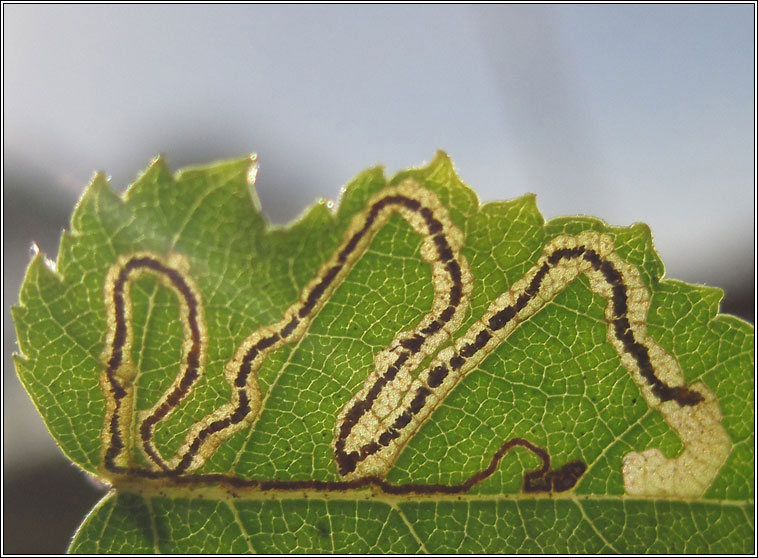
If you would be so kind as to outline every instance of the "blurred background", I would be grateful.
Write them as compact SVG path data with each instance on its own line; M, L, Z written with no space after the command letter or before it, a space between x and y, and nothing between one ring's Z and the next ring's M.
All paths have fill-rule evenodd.
M287 223L318 197L337 199L341 186L366 167L384 163L388 173L427 162L439 147L450 153L462 178L486 201L534 192L546 218L570 214L596 215L617 226L643 221L650 225L669 277L721 287L726 293L722 309L754 322L754 69L755 5L666 5L313 6L3 5L4 88L3 221L3 490L4 553L63 553L77 525L103 492L61 456L16 377L10 355L17 349L9 309L15 302L33 241L52 259L75 202L96 169L110 173L113 188L121 192L157 153L164 153L173 169L258 152L261 164L257 185L264 211L273 223Z

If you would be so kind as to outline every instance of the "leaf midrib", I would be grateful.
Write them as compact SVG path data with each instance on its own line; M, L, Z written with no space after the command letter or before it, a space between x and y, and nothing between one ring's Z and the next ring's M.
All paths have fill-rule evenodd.
M561 501L578 503L585 502L619 502L630 503L634 502L653 503L698 504L726 507L754 506L754 499L734 500L718 499L670 497L643 498L621 494L579 494L571 492L563 493L535 493L491 494L483 493L395 495L370 489L355 489L326 491L320 490L262 490L255 488L246 488L236 489L237 495L231 495L227 489L219 486L209 486L179 487L162 484L156 485L139 478L132 481L124 480L113 486L117 493L129 493L147 497L160 497L170 499L189 499L200 498L218 501L301 500L327 500L372 501L391 505L399 503L422 502L493 502L508 501L512 502Z

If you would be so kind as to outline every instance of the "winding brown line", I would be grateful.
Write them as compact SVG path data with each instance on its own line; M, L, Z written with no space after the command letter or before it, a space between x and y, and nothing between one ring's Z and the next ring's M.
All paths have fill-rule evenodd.
M345 475L355 470L357 463L376 453L400 436L401 430L411 423L413 417L425 406L427 397L445 380L451 369L458 370L464 365L466 359L473 356L486 345L496 331L502 328L522 310L539 291L541 283L551 268L564 260L583 258L597 271L601 273L613 291L614 330L625 351L634 357L640 369L640 373L650 386L653 394L662 402L673 400L681 406L693 406L704 400L701 394L684 386L670 387L656 376L646 347L635 339L627 317L627 291L621 274L610 261L602 259L594 250L582 246L574 248L557 250L551 254L533 278L526 290L520 294L515 304L504 308L489 319L488 324L477 333L473 342L465 345L449 359L447 365L436 366L428 373L425 386L418 387L415 395L405 410L395 419L394 423L375 440L362 446L359 451L344 452L346 439L360 416L354 420L349 413L340 430L340 439L337 444L338 451L336 457L340 473ZM361 416L371 405L360 408Z
M344 475L353 471L357 462L354 458L357 452L345 453L346 438L358 422L371 407L378 396L387 384L393 380L407 360L420 349L426 339L425 335L432 335L447 323L452 317L461 298L461 272L459 264L453 259L452 253L446 240L442 235L434 236L441 260L445 262L449 273L454 282L450 297L450 305L440 314L439 318L422 331L422 335L417 335L412 338L401 341L400 345L406 350L401 352L395 361L370 389L365 399L356 401L346 415L340 429L338 438L335 445L335 456L340 473ZM362 453L363 459L372 453ZM377 445L374 453L379 449Z
M453 284L449 293L449 305L419 334L399 342L407 350L403 352L379 379L362 405L357 404L356 421L364 414L387 383L395 377L400 367L413 353L419 351L429 336L437 332L453 317L456 308L461 302L463 288L460 264L454 259L452 249L443 232L443 224L435 218L431 209L422 206L419 201L400 194L385 196L372 205L362 228L354 234L338 255L338 263L329 269L307 295L304 303L298 312L298 317L303 320L309 316L363 238L368 232L382 209L391 205L398 205L420 214L435 245L440 261L444 262ZM234 382L240 400L232 415L212 422L199 432L174 470L177 474L186 471L207 437L230 426L243 421L250 411L250 402L244 390L251 372L251 364L260 352L290 336L300 322L295 316L282 329L258 341L245 355Z
M563 492L574 487L587 468L585 463L580 460L572 461L555 470L550 470L550 456L546 450L522 438L513 438L503 443L491 459L488 466L474 474L461 483L451 485L435 484L393 484L377 476L363 477L347 481L295 480L291 481L243 479L219 473L183 475L173 471L157 471L148 469L115 467L112 472L126 475L158 480L163 479L170 483L178 485L216 484L238 489L253 488L263 491L297 491L310 490L324 492L337 492L374 487L387 494L396 495L412 495L459 494L467 492L476 485L493 475L506 453L516 447L524 448L536 456L541 462L540 466L524 475L522 490L527 493Z
M125 447L118 428L119 412L122 400L127 394L126 389L119 382L116 376L116 371L123 362L123 350L127 340L127 329L125 311L124 289L132 272L143 269L147 269L167 277L184 299L187 305L192 344L187 356L187 368L179 383L168 397L165 403L158 408L143 423L140 429L144 449L157 463L162 464L163 460L154 450L150 442L154 425L165 417L187 394L198 377L202 344L202 339L198 318L198 303L191 289L179 272L148 256L143 255L129 259L122 268L114 284L113 299L116 321L115 333L111 349L111 355L106 368L106 375L112 389L115 406L110 425L111 442L105 454L105 466L112 470L116 466L114 460Z

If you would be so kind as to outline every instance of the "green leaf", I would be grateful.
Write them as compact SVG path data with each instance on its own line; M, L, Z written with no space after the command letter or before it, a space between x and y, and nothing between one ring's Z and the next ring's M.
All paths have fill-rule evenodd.
M113 488L87 517L72 542L71 552L216 552L523 552L720 553L751 552L754 544L753 326L719 312L720 290L663 279L663 268L645 224L618 229L593 218L570 217L544 222L532 195L485 205L459 180L447 155L439 153L427 167L405 171L387 181L379 167L363 172L348 185L337 208L319 201L289 228L271 228L262 217L253 187L256 159L237 160L171 173L160 158L119 198L99 174L80 200L54 265L39 254L31 261L14 315L21 354L15 360L18 374L63 452L82 469L110 483Z

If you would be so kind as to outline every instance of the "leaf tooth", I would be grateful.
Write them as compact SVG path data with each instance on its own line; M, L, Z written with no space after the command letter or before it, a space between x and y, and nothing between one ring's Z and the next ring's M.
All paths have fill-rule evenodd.
M450 208L451 218L461 230L465 230L467 219L476 213L481 205L477 193L463 182L456 170L452 160L444 151L438 150L432 160L425 166L399 172L388 182L393 186L409 178L414 179L435 193L445 207Z
M303 233L303 231L310 231L322 233L321 231L326 230L334 223L334 217L332 212L328 205L328 200L321 198L305 209L302 214L295 219L292 224L283 227L280 230L288 236L296 236Z
M25 349L26 341L22 339L21 325L27 317L28 311L27 307L15 305L11 307L11 313L16 329L16 351L12 355L17 373L20 378L21 372L18 365L22 365L30 369L33 365L32 358L28 357Z
M156 189L159 194L175 196L198 196L205 207L209 203L206 197L218 191L222 193L221 197L216 196L217 210L230 216L236 215L244 219L246 226L262 230L264 226L264 218L254 184L258 167L257 156L253 154L247 157L227 160L200 166L187 167L175 172L170 182L163 183ZM177 187L177 192L167 192L167 185ZM156 197L154 191L151 196ZM250 206L246 205L249 200Z
M58 297L63 295L65 291L65 286L60 276L55 270L50 260L40 251L34 255L26 271L19 295L19 304L12 307L11 311L16 330L17 343L21 354L27 356L32 348L27 334L31 328L31 324L27 323L28 319L35 314L35 309L40 305L49 305Z
M102 171L95 174L77 203L71 218L71 226L69 231L64 231L59 248L58 267L62 270L61 262L70 257L72 245L81 240L89 229L94 215L100 215L104 207L117 209L123 212L124 206L122 198L112 190L107 176Z
M17 375L19 379L29 394L30 390L26 380L27 377L31 376L30 369L33 365L32 359L26 357L22 352L14 352L12 356ZM41 416L44 416L40 409L35 405L35 409L36 407ZM34 404L34 398L32 397L32 401Z
M445 176L454 175L458 177L453 160L450 157L444 150L438 149L430 162L423 170L431 174L439 173Z
M720 305L723 299L725 293L722 288L705 285L698 285L689 283L675 279L667 279L662 282L667 285L675 288L678 295L682 295L695 302L699 306L707 312L706 316L701 317L700 319L710 321L724 314L719 314L720 310Z
M63 279L56 270L55 265L46 255L43 251L39 251L33 257L27 269L22 285L19 297L21 307L27 307L30 302L41 296L44 297L50 293L44 290L41 293L36 287L39 283L44 283L45 287L58 288L63 288Z
M539 226L544 225L544 218L539 209L537 203L537 195L533 193L528 193L523 195L509 200L501 201L493 201L482 204L479 209L479 213L491 216L505 215L515 211L517 211L521 214L530 216L531 218L536 219Z
M82 258L87 259L89 268L97 267L93 260L100 260L102 266L111 261L114 255L112 248L107 245L112 241L112 236L121 227L132 219L132 212L123 201L122 197L113 191L105 174L97 173L90 182L76 206L72 216L70 230L63 232L59 245L57 264L57 269L64 281L69 277L78 278L86 271L81 268Z
M739 317L729 314L724 314L718 313L713 322L725 328L732 328L733 338L737 339L737 333L745 338L738 341L745 344L747 354L749 354L754 362L753 340L754 330L754 325Z
M652 270L653 279L659 281L665 276L665 267L655 246L652 231L646 223L637 222L627 227L609 227L611 234L615 234L624 233L629 234L630 231L634 237L639 238L643 246L644 255L646 262L646 266Z
M215 178L217 174L226 179L230 175L237 175L244 179L242 181L248 188L251 175L251 169L256 166L256 173L258 164L257 155L254 154L246 157L223 160L214 162L210 164L188 166L176 171L173 175L173 181L177 183L190 179L198 175L207 177L208 179ZM254 172L252 178L256 177Z
M456 194L465 199L465 204L473 206L470 208L475 211L480 205L480 201L476 192L471 188L461 179L453 161L446 152L442 150L438 150L432 160L426 168L420 170L430 178L435 178L448 188L460 190Z
M164 156L160 154L153 158L147 168L139 174L133 183L129 185L123 197L124 202L129 203L132 197L139 197L145 191L156 187L157 184L166 183L174 183L175 179L169 168Z
M528 213L539 213L537 202L537 195L534 193L527 193L507 201L505 203L517 208L521 208Z
M341 195L337 202L336 217L338 221L343 222L347 221L352 218L354 214L362 210L371 197L387 185L384 166L378 164L377 166L367 169L359 173L341 188Z
M80 236L82 231L86 229L86 220L91 212L93 207L97 207L99 201L104 198L110 198L111 200L121 202L119 196L111 189L107 175L103 172L96 172L93 177L85 189L81 197L77 203L71 218L71 233L75 236Z

